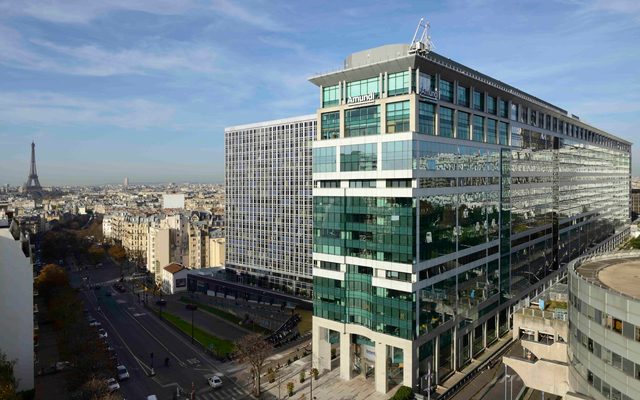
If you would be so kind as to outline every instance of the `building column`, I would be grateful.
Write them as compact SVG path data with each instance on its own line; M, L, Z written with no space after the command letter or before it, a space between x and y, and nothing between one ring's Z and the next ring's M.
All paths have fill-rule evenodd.
M325 370L331 370L331 345L329 341L329 329L319 326L321 325L315 321L312 326L312 363L313 367L318 369L321 373Z
M380 342L376 342L375 349L376 352L375 357L375 387L377 392L384 393L388 392L387 383L387 345Z
M347 333L340 333L340 378L344 380L351 380L352 362L352 356L353 358L351 347L351 334Z

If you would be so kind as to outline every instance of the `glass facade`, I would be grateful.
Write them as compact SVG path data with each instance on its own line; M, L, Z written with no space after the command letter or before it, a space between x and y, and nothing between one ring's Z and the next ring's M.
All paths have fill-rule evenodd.
M419 133L427 134L431 135L435 135L435 105L431 103L425 102L419 102L419 119L418 123L419 127Z
M324 113L321 114L321 139L334 139L339 137L340 131L340 111Z
M322 148L317 148L313 149L313 172L335 172L337 163L336 156L336 147L324 147Z
M340 101L340 86L338 85L327 87L323 87L322 92L322 103L323 107L326 107L339 105Z
M410 79L411 75L409 71L400 72L388 74L388 96L392 96L405 94L409 94L410 83Z
M374 78L365 79L353 82L347 82L347 97L352 97L370 94L374 94L376 97L379 96L380 91L379 84L379 77L372 77Z
M387 97L410 94L401 101L393 98L374 100L371 106L355 108L352 103L343 105L345 138L379 135L355 140L338 141L340 160L329 149L314 151L314 172L331 172L339 161L339 171L350 173L319 184L313 203L313 249L323 276L340 276L339 280L315 276L314 314L343 324L347 333L351 324L360 326L349 337L354 358L365 373L371 373L364 352L379 351L385 335L408 340L421 339L423 346L397 348L397 341L385 346L386 382L391 385L399 383L402 369L408 361L419 374L425 374L427 362L439 368L436 379L441 380L467 364L510 329L508 307L557 271L562 263L574 258L628 224L629 149L621 143L566 117L559 109L554 117L553 106L514 91L503 92L497 84L469 82L474 70L458 78L454 70L444 78L427 67L399 72L396 64L383 82ZM384 132L398 135L380 135L380 104L383 108ZM331 138L331 132L324 129L325 113L321 113L323 128L319 138ZM342 197L325 188L346 188ZM367 81L377 90L377 79L356 82L361 86ZM372 93L368 86L358 94ZM339 128L340 122L336 115L334 126ZM459 80L470 87L456 85ZM339 265L335 256L343 257Z
M439 133L438 131L439 136L448 137L453 137L453 109L448 108L444 107L440 107L439 110Z
M377 144L360 144L356 145L341 146L340 151L340 172L357 171L375 171L377 168Z
M380 105L373 105L375 106L361 107L362 108L349 109L345 111L345 137L352 137L374 135L380 134Z
M410 110L409 111L410 101L401 101L403 102L388 103L386 107L386 133L409 132Z
M451 102L453 102L453 83L449 81L445 80L441 78L439 82L440 94L440 99L444 101Z

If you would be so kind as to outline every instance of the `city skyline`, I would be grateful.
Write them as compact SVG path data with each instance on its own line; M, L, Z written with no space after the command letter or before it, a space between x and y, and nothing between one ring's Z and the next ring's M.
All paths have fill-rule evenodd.
M5 165L0 173L0 184L23 185L29 172L29 144L35 139L40 180L44 186L59 185L118 183L127 175L131 182L223 182L224 173L224 126L312 113L317 109L317 93L307 77L340 67L344 54L389 43L409 43L420 16L425 15L431 23L431 35L439 53L546 100L615 135L633 142L635 125L640 124L640 80L633 72L640 58L636 42L640 36L640 7L634 1L559 1L542 4L483 1L438 2L427 6L410 2L379 5L356 3L349 8L301 3L291 4L234 3L220 0L205 4L197 2L155 2L141 1L122 3L114 1L91 4L36 6L36 2L0 2L0 77L0 135L0 143L4 147ZM633 176L640 175L639 165L633 165ZM633 156L640 156L635 146Z

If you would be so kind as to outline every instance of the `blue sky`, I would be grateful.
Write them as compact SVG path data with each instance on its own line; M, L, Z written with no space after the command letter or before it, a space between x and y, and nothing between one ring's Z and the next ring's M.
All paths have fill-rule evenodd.
M224 127L239 124L316 112L319 95L307 77L340 67L345 56L353 52L390 43L409 43L421 16L431 21L431 33L437 52L566 109L598 127L638 143L640 135L640 0L492 1L488 0L408 1L334 1L130 0L0 1L0 145L3 155L0 183L22 184L28 174L30 142L36 140L39 180L45 185L121 182L126 175L133 182L223 182ZM640 168L634 165L634 175L640 175ZM636 144L633 158L640 159Z

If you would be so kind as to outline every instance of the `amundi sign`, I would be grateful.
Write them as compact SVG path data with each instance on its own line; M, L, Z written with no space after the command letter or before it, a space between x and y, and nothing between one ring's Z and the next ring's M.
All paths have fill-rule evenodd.
M367 94L355 96L351 96L347 98L347 105L353 104L357 104L374 101L376 97L376 92L372 92Z

